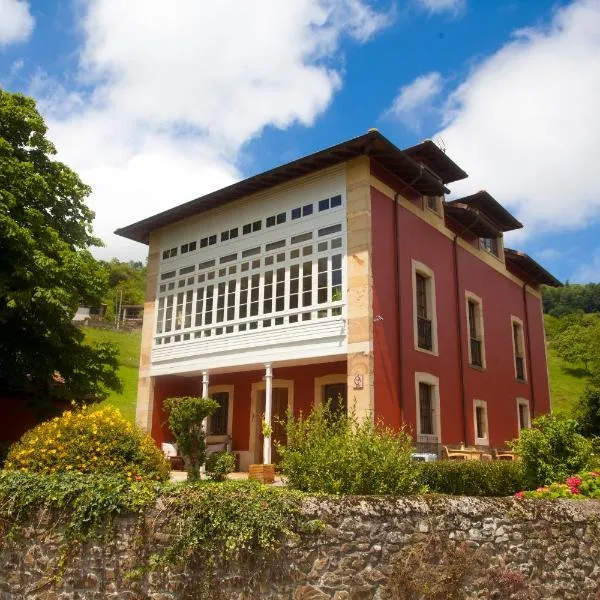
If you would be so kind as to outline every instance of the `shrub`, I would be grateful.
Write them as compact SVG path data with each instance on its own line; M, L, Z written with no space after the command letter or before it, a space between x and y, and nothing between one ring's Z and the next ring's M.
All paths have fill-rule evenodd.
M189 482L199 479L200 473L200 467L205 461L205 432L203 426L204 419L212 414L219 407L216 402L208 398L186 396L184 397L174 397L166 399L164 405L168 415L168 424L176 440L178 449L184 459Z
M145 478L163 480L168 477L169 468L162 454L153 441L145 432L130 423L114 407L90 408L84 406L80 409L67 411L61 416L45 422L26 432L18 443L12 445L5 462L4 469L49 474L64 472L97 473L120 473L131 480Z
M575 414L580 426L579 430L583 435L588 437L600 435L600 376L596 376L587 383L582 394L575 407Z
M526 482L520 461L450 461L446 460L428 463L421 463L420 483L431 492L456 495L477 496L509 496L522 489Z
M543 486L534 491L521 491L514 495L518 498L537 498L552 499L563 498L580 499L587 498L600 499L600 473L594 471L590 472L584 472L567 478L564 483L553 483L547 486Z
M287 480L289 486L303 491L339 494L408 494L418 490L417 476L418 467L411 462L412 442L404 430L396 431L373 423L369 420L359 423L355 415L332 414L328 407L318 406L306 417L301 415L296 421L291 415L286 424L287 444L278 446L282 458L280 467Z
M563 480L571 474L588 469L593 459L593 443L578 433L578 423L574 420L559 414L541 416L534 420L531 428L522 430L519 439L511 442L511 446L520 456L527 484L523 487L534 488Z
M231 473L235 470L236 464L236 458L234 454L227 452L215 452L208 456L206 463L206 472L209 478L215 481L222 481L226 479L227 474Z

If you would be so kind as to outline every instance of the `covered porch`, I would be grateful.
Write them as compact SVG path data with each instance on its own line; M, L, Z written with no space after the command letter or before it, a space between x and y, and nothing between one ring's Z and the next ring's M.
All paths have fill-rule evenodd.
M308 413L317 403L340 398L345 407L348 403L348 379L346 354L309 362L271 362L240 367L197 371L175 375L160 375L152 378L153 397L152 406L151 435L158 444L174 441L168 426L164 405L165 398L177 396L200 395L214 399L219 405L217 411L206 420L207 444L219 449L229 449L237 457L237 471L247 472L252 464L269 464L278 462L277 443L286 444L285 429L282 425L289 413L297 416ZM264 429L271 429L271 437L263 434Z

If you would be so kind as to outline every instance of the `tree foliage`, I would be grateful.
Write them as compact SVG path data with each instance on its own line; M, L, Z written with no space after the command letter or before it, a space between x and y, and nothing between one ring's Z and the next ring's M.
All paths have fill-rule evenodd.
M600 312L600 283L589 283L584 285L567 283L565 286L557 288L547 287L543 287L543 300L544 312L557 317L560 317L570 313L580 311L586 313Z
M137 261L122 262L115 258L107 262L102 262L103 267L107 270L108 284L108 291L103 300L107 307L105 318L109 320L113 320L115 315L115 306L117 297L123 305L141 305L144 303L146 274L147 270L145 265L141 262Z
M168 414L168 425L176 440L178 449L185 461L189 482L199 479L200 467L205 463L205 433L203 425L204 419L213 414L218 407L217 401L207 398L186 396L166 398L164 406Z
M106 292L107 273L91 255L88 248L102 243L92 235L93 213L84 202L90 190L70 168L53 158L57 151L46 137L46 126L32 99L0 89L0 331L0 394L22 394L42 405L54 397L87 402L103 398L107 389L119 389L116 349L106 345L91 347L83 344L83 333L71 324L71 318L80 304L97 304Z

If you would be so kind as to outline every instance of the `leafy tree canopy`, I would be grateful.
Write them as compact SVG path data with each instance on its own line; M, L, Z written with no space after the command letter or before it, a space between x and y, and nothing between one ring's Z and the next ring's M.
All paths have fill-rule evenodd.
M19 393L36 400L38 406L54 397L78 401L91 401L102 398L107 389L118 389L116 349L106 345L91 347L83 344L83 333L70 322L79 304L98 304L105 293L108 273L91 255L88 248L102 243L92 235L93 212L84 204L90 190L70 168L53 158L56 153L55 147L46 137L46 126L32 99L0 89L0 332L0 396Z
M579 311L586 313L600 312L600 283L591 283L583 285L567 283L565 286L557 288L547 287L544 286L542 290L544 311L546 313L558 317L571 313Z

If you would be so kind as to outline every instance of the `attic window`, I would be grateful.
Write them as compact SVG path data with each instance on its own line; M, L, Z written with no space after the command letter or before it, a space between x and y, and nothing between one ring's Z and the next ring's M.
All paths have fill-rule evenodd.
M499 249L498 238L480 238L480 248L485 251L498 257L499 255Z

